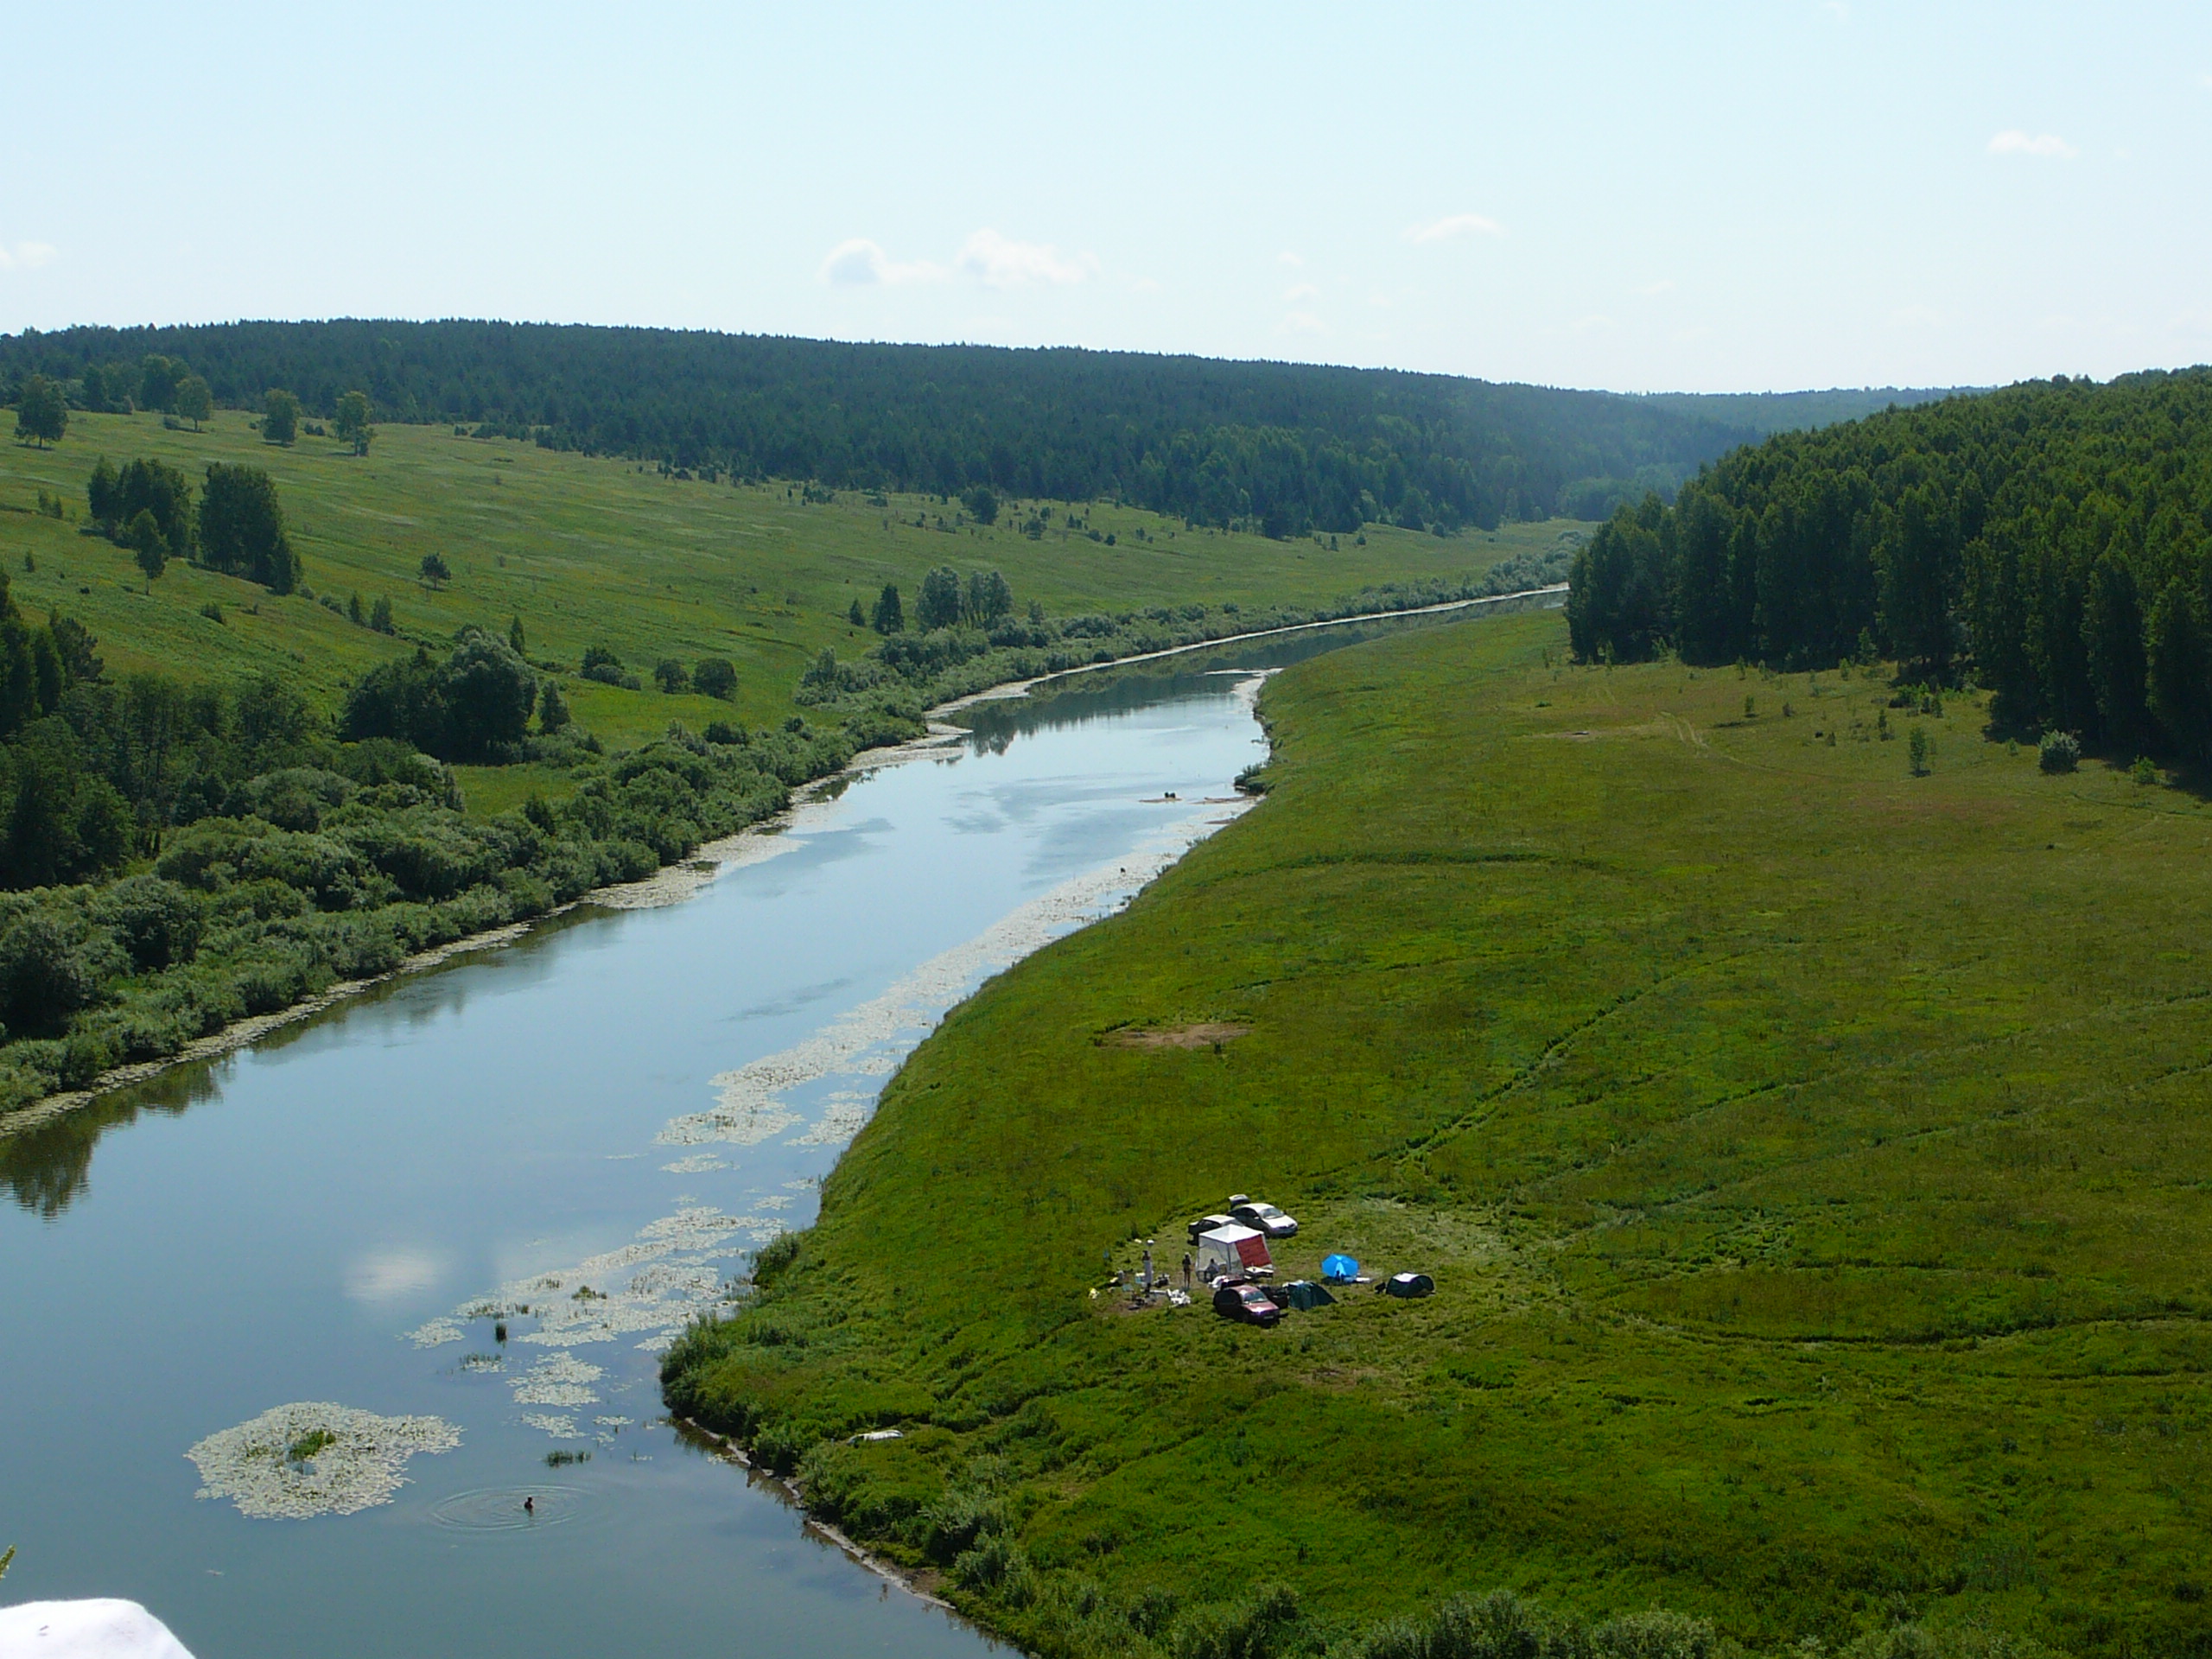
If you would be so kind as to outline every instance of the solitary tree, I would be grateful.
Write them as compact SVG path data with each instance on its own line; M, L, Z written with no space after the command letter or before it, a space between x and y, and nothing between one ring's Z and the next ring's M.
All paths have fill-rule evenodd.
M451 578L450 568L439 552L432 551L423 556L419 568L420 579L426 584L435 588L442 588Z
M289 391L272 389L266 394L262 433L264 442L288 446L296 441L300 409L299 400Z
M728 701L734 696L737 683L737 677L734 665L726 658L710 658L700 660L693 672L693 688L701 694Z
M357 626L365 626L366 617L361 597L357 589L352 594L348 602L347 613L349 620Z
M135 562L147 578L149 590L152 582L163 574L168 550L160 525L150 509L140 508L125 529L125 543L133 550Z
M526 637L524 626L518 613L512 618L507 637L510 646L518 656L526 656Z
M373 433L370 422L370 404L366 393L358 390L346 392L339 399L333 424L337 437L353 445L355 455L365 455Z
M49 442L59 442L66 434L68 415L66 397L60 385L35 372L24 379L20 391L16 432L17 438L35 441L41 449Z
M372 631L387 635L396 634L396 624L391 603L388 596L378 596L372 607L368 625Z
M852 626L860 627L867 625L867 620L859 600L856 596L851 602L847 619Z
M673 695L689 689L690 676L679 660L670 658L658 661L652 672L658 689L664 694Z
M1924 726L1916 723L1911 729L1908 747L1911 774L1916 777L1927 775L1932 745Z
M903 631L904 624L903 607L899 588L895 584L887 583L876 602L871 624L878 633L887 635Z
M194 430L199 432L204 421L213 416L213 406L211 389L204 378L195 374L187 376L176 385L175 395L175 411L178 415L193 422Z
M963 502L978 523L987 525L994 524L999 510L1000 503L994 492L986 486L978 485L967 491L962 497Z
M557 731L569 724L570 714L556 681L550 678L543 683L538 706L538 719L541 733L550 734Z

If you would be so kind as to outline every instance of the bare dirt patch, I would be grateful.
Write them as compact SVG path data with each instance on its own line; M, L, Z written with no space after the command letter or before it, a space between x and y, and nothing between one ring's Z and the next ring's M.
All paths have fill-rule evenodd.
M1108 1033L1103 1039L1105 1046L1149 1050L1173 1048L1193 1050L1223 1044L1249 1033L1250 1026L1222 1022L1202 1022L1173 1028L1122 1028Z

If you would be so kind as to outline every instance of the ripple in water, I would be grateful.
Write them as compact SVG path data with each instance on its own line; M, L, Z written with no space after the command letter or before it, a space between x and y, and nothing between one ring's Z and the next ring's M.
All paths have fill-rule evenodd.
M578 1488L543 1484L480 1490L456 1494L436 1503L430 1514L438 1525L461 1530L489 1531L519 1529L561 1525L577 1517L586 1495ZM524 1510L524 1499L534 1499L534 1512Z

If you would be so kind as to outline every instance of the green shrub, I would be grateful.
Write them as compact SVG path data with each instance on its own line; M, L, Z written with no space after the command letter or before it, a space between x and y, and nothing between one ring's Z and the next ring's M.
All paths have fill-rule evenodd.
M2045 773L2068 773L2075 771L2078 766L2081 752L2080 741L2070 733L2054 731L2044 734L2039 747L2039 766Z

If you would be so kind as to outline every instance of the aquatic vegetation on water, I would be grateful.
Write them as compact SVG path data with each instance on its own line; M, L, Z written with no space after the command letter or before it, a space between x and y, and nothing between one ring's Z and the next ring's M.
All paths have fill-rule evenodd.
M563 1352L547 1356L512 1384L513 1396L518 1404L573 1406L597 1403L600 1396L589 1387L605 1376L602 1369Z
M460 1430L435 1416L385 1417L331 1402L296 1402L279 1406L245 1423L205 1438L184 1454L198 1466L203 1484L198 1497L232 1499L242 1515L255 1518L306 1518L322 1514L347 1514L388 1502L405 1479L404 1467L410 1456L448 1451L460 1443Z

